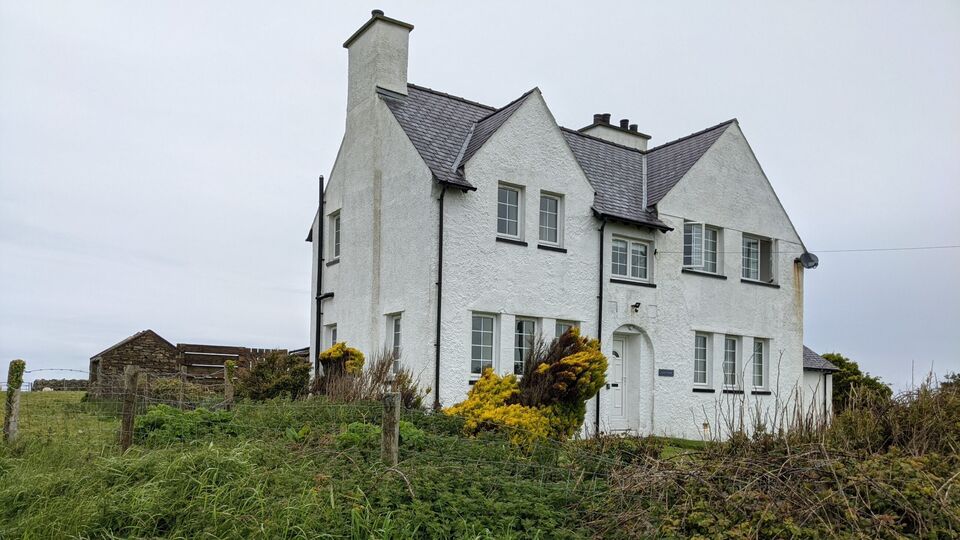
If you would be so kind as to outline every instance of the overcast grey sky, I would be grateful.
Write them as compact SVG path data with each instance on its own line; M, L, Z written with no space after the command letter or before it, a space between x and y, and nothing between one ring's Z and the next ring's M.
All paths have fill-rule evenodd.
M911 370L960 371L960 250L833 253L826 250L960 244L960 2L825 2L783 3L566 2L351 2L334 5L318 2L57 2L0 0L0 361L23 357L31 367L86 368L89 356L141 329L152 328L172 341L294 348L308 345L310 248L303 240L316 207L316 176L329 174L344 128L347 54L340 44L378 8L412 25L409 78L413 82L494 105L502 105L538 85L559 123L574 128L587 124L596 111L633 119L656 145L736 116L807 247L820 256L821 267L806 274L805 342L819 352L841 351L900 389L910 382Z

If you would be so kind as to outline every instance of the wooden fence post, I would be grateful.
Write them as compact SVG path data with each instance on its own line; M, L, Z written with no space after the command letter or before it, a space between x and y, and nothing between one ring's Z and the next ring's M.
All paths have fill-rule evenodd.
M123 398L122 419L120 437L120 445L122 451L126 451L132 444L134 428L135 408L135 402L139 371L137 367L133 365L126 365L124 371L124 377L125 393Z
M232 410L234 403L234 389L232 380L235 367L235 363L231 360L227 360L224 364L224 397L225 407L228 411Z
M178 408L182 410L184 407L185 390L186 382L186 366L181 364L179 367L179 377L180 381L178 397Z
M11 443L15 441L17 437L19 424L20 396L20 391L23 381L23 376L25 369L25 361L18 359L10 362L7 380L8 386L5 404L5 414L3 428L3 435L6 442Z
M396 392L389 392L384 394L383 401L383 409L381 455L383 462L389 466L395 466L398 462L399 438L400 400L400 394Z

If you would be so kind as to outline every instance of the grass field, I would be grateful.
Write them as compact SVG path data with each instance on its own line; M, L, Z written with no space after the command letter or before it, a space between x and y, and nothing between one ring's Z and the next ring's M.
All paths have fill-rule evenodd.
M47 392L23 394L20 439L13 445L0 444L0 539L29 538L633 538L645 537L764 538L884 537L960 538L960 462L953 445L960 424L946 414L944 428L900 438L904 445L865 450L852 447L859 434L840 447L830 440L852 429L848 422L808 442L767 437L712 445L654 438L608 438L545 444L523 453L498 434L462 437L462 419L409 411L403 413L399 466L387 469L379 460L380 404L334 404L319 400L240 404L233 413L182 412L171 408L154 408L139 417L136 444L122 455L117 446L118 416L115 405L81 402L82 393ZM920 425L929 425L930 411L957 410L945 394L939 402L916 400L904 409ZM922 435L926 450L905 452ZM865 426L860 415L850 415L859 431Z
M401 462L395 470L380 464L378 439L372 436L351 441L340 435L351 422L379 425L379 405L337 405L314 401L240 405L227 429L196 433L187 439L143 439L122 456L116 444L119 423L115 408L81 401L82 393L50 392L23 394L20 439L13 447L0 447L0 538L46 538L61 537L280 538L303 537L359 538L456 537L481 538L580 538L592 535L581 517L594 499L604 494L610 460L566 445L548 445L527 456L519 453L499 436L469 439L459 436L460 424L442 415L404 414L420 433L401 443Z

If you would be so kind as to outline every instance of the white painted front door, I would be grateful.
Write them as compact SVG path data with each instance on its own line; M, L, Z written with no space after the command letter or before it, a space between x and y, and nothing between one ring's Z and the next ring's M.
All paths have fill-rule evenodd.
M625 429L624 401L626 381L624 375L624 360L627 353L625 339L618 337L614 337L612 354L610 360L607 378L607 391L610 414L610 428L616 430Z

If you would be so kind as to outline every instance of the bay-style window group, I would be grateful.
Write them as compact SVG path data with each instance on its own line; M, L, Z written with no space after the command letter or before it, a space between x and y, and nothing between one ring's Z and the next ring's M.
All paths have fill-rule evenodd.
M541 326L546 319L520 316L514 317L512 332L512 347L511 364L498 363L498 349L500 341L500 315L474 312L471 316L471 350L470 373L471 378L478 378L486 369L491 368L499 372L508 372L519 376L523 374L525 365L533 352L539 336L545 333L546 329ZM555 332L554 337L558 337L574 327L578 327L579 323L574 321L555 319L553 328ZM545 339L549 341L552 337L546 335ZM506 328L502 331L507 332L510 328Z
M727 390L742 390L745 386L754 390L766 390L768 383L768 357L769 339L757 337L749 338L732 335L717 336L722 348L717 356L721 362L722 389ZM695 388L712 388L712 381L715 335L707 332L695 332L693 343L693 382ZM746 341L752 342L748 352L743 350Z

